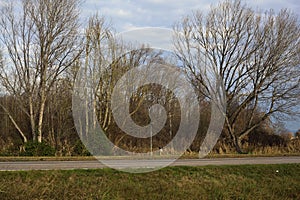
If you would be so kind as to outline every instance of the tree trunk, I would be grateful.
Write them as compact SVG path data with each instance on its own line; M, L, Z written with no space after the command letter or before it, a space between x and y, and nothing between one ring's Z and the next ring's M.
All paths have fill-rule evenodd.
M229 122L229 121L228 117L225 117L226 125L227 125L227 129L229 132L231 138L233 142L233 144L237 152L237 153L242 154L244 153L241 146L242 146L241 143L241 138L237 136L236 137L235 131L235 127L234 129L235 125L233 124L232 126Z
M12 116L9 112L4 106L0 104L0 105L2 108L7 114L9 118L13 124L20 134L22 138L24 143L28 143L26 142L28 141L26 136L16 122Z
M29 109L30 119L31 128L33 139L33 141L36 141L37 138L36 133L35 119L34 114L33 102L32 97L29 97L29 107L30 111Z
M44 115L45 103L46 99L44 94L42 94L41 97L42 100L41 101L39 116L38 127L37 139L38 143L41 143L42 141L42 137L43 119Z
M237 152L237 153L241 154L245 154L245 153L242 148L241 141L242 140L238 137L234 136L233 142L236 150Z

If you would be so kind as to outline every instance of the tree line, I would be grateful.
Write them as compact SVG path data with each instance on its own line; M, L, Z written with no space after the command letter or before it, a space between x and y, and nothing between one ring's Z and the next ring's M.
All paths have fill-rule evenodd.
M27 155L30 149L34 149L29 154L39 154L38 147L50 154L63 155L90 155L80 141L79 136L88 132L83 130L78 132L75 127L72 115L72 98L75 80L80 68L93 80L92 106L96 119L91 120L87 119L80 122L84 130L92 123L99 122L106 135L115 145L131 151L142 152L149 152L149 139L134 138L124 133L117 125L112 115L111 100L113 89L119 79L129 70L146 63L162 63L166 62L162 53L143 46L128 52L124 51L130 45L117 40L112 26L102 17L96 14L90 17L86 28L80 24L80 10L83 3L79 0L19 0L19 6L15 6L15 1L7 1L1 6L0 27L1 54L0 59L0 143L1 147L0 151L8 154ZM284 145L286 140L275 134L274 120L299 114L295 108L300 102L300 50L299 39L300 33L299 18L287 9L283 9L277 13L273 11L258 12L237 1L222 1L205 13L200 10L184 17L175 23L173 29L175 33L174 39L175 57L189 79L198 95L201 109L200 125L195 139L190 148L191 151L198 151L208 128L211 115L210 106L212 102L211 85L211 75L214 74L224 86L226 102L225 124L217 146L227 145L242 154L245 144ZM130 111L132 119L142 127L150 123L148 106L158 103L166 109L167 117L164 127L153 139L153 148L163 147L172 140L179 127L181 114L179 102L173 92L158 85L144 85L131 97ZM107 65L103 64L108 60L113 60Z

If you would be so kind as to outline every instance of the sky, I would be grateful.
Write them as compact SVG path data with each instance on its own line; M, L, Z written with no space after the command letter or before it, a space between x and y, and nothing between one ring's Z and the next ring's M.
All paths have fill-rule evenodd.
M173 24L192 11L199 10L206 12L210 9L211 5L215 6L221 1L217 0L141 0L85 0L82 6L83 19L84 23L87 21L88 17L96 13L101 16L105 17L107 21L111 23L117 33L133 30L138 28L149 27L172 28ZM283 8L286 8L300 16L300 0L243 0L241 1L254 9L254 10L261 11L272 9L277 12ZM294 132L300 128L300 119L286 121L286 128L290 131ZM146 36L138 33L140 32L133 32L135 33L134 37L144 37Z
M94 13L98 12L99 15L105 16L107 20L110 20L116 29L116 31L127 31L134 28L143 27L158 27L171 28L174 23L187 14L194 10L201 10L204 12L208 11L211 5L217 5L220 0L144 0L86 0L83 4L83 12L86 17ZM300 6L299 0L244 0L243 3L245 3L256 10L267 10L271 9L278 11L283 8L287 8L299 14Z

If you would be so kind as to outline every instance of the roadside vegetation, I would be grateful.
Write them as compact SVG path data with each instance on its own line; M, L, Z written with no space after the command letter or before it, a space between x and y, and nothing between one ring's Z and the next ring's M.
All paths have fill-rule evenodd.
M300 184L300 164L284 164L282 165L220 166L198 167L170 167L157 171L145 174L133 174L125 173L109 169L87 170L55 171L36 171L4 172L0 172L0 197L2 200L23 199L107 199L196 199L269 199L300 199L300 194L299 190Z
M182 113L178 99L173 92L162 86L150 84L137 89L130 99L130 116L137 125L144 126L150 124L149 107L155 104L161 104L165 109L167 118L162 130L150 140L146 138L134 138L120 130L113 116L111 105L111 98L113 89L117 82L126 72L139 66L151 63L161 63L168 64L162 52L157 52L142 45L129 52L124 50L134 45L121 42L116 39L114 28L105 18L96 14L89 17L87 25L80 25L82 0L43 0L20 0L16 3L9 0L0 5L0 156L91 156L81 141L86 138L91 138L98 122L107 137L116 146L132 152L149 152L150 148L156 150L169 144L176 134L180 126ZM299 104L300 84L300 65L299 46L300 29L298 16L287 10L259 12L237 1L222 1L205 13L199 10L178 20L173 27L175 32L174 45L176 60L171 60L184 70L198 97L201 113L198 132L194 141L186 151L194 153L198 152L206 134L210 123L212 98L211 90L215 80L219 80L224 85L225 111L225 121L221 136L213 151L216 154L246 153L251 154L294 154L300 152L300 130L290 133L281 123L291 117L300 116L296 108ZM85 78L91 80L92 102L82 101L79 108L72 108L72 95L76 94L76 78L82 71ZM83 116L74 121L72 114L76 110ZM90 103L95 117L85 112ZM107 66L102 65L108 60L113 61ZM171 152L175 149L164 149L164 153Z

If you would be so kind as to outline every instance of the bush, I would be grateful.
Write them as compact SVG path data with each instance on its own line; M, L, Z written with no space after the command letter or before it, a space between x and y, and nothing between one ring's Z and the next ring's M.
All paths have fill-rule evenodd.
M20 153L20 156L55 156L55 149L51 146L47 144L44 142L40 143L36 142L28 142L24 145L25 147L25 151Z
M12 145L5 147L7 148L2 148L0 151L0 156L18 156L20 151L21 150L17 147L20 145L14 144L16 145Z
M75 145L73 149L72 155L75 156L91 156L91 154L86 148L83 143L79 140L78 140Z

